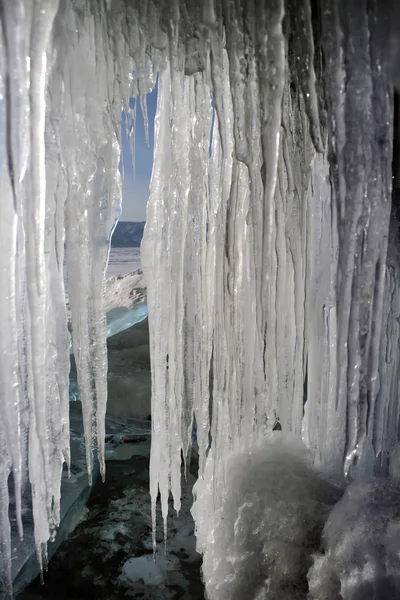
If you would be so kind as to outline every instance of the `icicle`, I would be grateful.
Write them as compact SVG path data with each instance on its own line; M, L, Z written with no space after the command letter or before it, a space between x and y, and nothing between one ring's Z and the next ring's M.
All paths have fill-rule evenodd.
M137 97L134 100L134 106L132 110L131 123L129 129L129 134L130 146L132 161L133 175L135 179L136 173L135 159L136 157L136 133L137 111Z
M146 145L149 146L148 120L147 107L147 103L146 96L144 95L140 97L140 104L142 113L144 130L145 136Z
M390 89L382 69L382 52L378 44L379 16L372 20L365 2L347 8L341 13L335 3L327 1L326 6L334 17L335 28L330 27L324 39L326 50L332 58L328 76L328 99L332 121L331 133L335 159L338 169L335 192L340 208L338 227L339 236L338 295L338 340L339 348L338 361L339 373L337 406L342 407L347 403L347 433L344 470L346 474L361 457L366 436L373 437L372 422L374 412L382 304L384 265L386 254L390 211L392 118L390 104ZM340 88L337 83L346 79L346 88Z
M20 392L18 388L18 350L15 332L17 331L17 227L18 223L17 212L22 200L21 183L25 174L27 157L26 133L23 126L27 112L27 85L24 10L23 3L17 2L5 7L2 21L1 66L5 76L1 78L1 93L2 103L0 119L1 141L1 168L2 205L1 216L2 230L1 234L2 246L0 272L1 290L1 314L6 316L2 329L2 349L0 353L4 357L0 363L1 374L0 379L1 384L0 400L1 420L5 427L4 435L7 439L7 449L2 454L2 488L7 487L9 469L12 463L15 491L16 513L19 534L22 538L21 501L21 490L23 473L22 454L22 437L24 433L21 426L21 411Z
M285 42L282 30L282 21L284 14L284 5L283 1L276 1L265 11L260 8L260 12L256 16L258 24L260 37L267 31L267 44L260 43L257 61L260 80L261 105L262 119L260 125L260 131L263 153L263 170L264 200L262 234L262 258L261 271L255 273L259 285L258 294L258 300L259 306L262 311L262 330L264 338L264 360L266 364L266 372L271 378L271 370L270 366L273 362L272 335L267 334L268 310L272 310L269 305L272 301L271 293L274 284L271 278L270 267L273 244L274 198L277 179L277 164L280 140L281 112L282 97L286 67L284 54L285 50Z
M2 134L0 141L0 190L1 194L0 213L0 237L1 241L0 262L0 311L5 317L2 324L0 339L0 499L0 577L10 593L11 571L10 555L11 551L10 526L8 521L9 501L8 481L11 469L13 470L14 489L19 535L22 537L21 503L22 453L21 447L20 404L18 385L18 358L15 332L17 328L16 295L16 272L17 216L14 201L12 183L9 178L6 166L5 123L4 117L6 112L3 99L0 106L0 130ZM1 79L1 95L4 99L4 85ZM0 62L3 63L3 55Z
M60 483L63 461L70 467L68 378L69 370L69 347L63 281L64 239L78 241L70 263L77 259L81 281L72 281L74 336L79 358L83 349L88 349L79 372L87 402L84 410L87 437L88 467L91 474L92 443L95 436L101 468L104 475L104 422L107 393L105 327L102 289L111 233L120 212L120 187L118 178L120 111L121 103L117 95L115 107L111 101L114 79L113 66L98 54L97 64L95 48L106 42L104 14L74 15L73 7L43 0L29 5L17 2L4 8L1 14L3 37L1 48L2 84L5 101L1 108L1 120L10 126L2 127L1 154L2 222L4 251L0 260L1 291L0 303L6 317L0 342L3 346L0 364L0 411L5 430L2 435L1 472L2 520L1 524L2 580L11 595L10 542L7 510L9 472L13 470L16 517L21 536L21 487L31 482L36 551L41 570L47 560L46 542L53 538L60 521ZM95 200L82 208L93 220L86 219L85 244L77 231L71 229L80 210L81 191ZM109 101L90 116L87 89ZM85 31L90 22L94 25L91 35L78 37L81 26ZM82 145L71 145L71 132ZM95 160L84 155L89 149L96 154ZM63 218L67 199L67 223ZM68 37L72 31L75 37L72 44ZM93 165L92 179L88 165Z
M160 304L161 292L167 282L166 256L164 252L165 224L166 213L162 201L163 196L164 178L169 173L171 152L169 132L169 107L170 81L169 73L167 69L159 76L157 107L154 130L154 162L145 235L142 245L142 262L144 270L151 269L152 279L148 285L147 300L150 315L149 322L152 387L152 443L150 463L150 492L152 503L153 547L156 552L156 506L159 489L161 494L164 521L167 517L169 489L169 444L167 438L166 421L168 417L168 407L165 396L168 361L167 347L168 339L168 320L164 318L166 314L164 302Z
M77 364L78 380L82 400L86 442L86 454L90 482L93 465L93 446L97 446L101 473L104 478L104 422L107 394L106 332L103 305L104 276L108 257L110 235L120 211L119 184L115 185L119 156L117 136L118 127L113 124L120 121L120 110L115 106L115 113L107 114L112 109L101 102L95 110L89 104L90 95L77 94L82 88L101 95L108 89L111 73L107 72L108 65L104 54L94 54L94 48L99 45L103 35L103 14L93 15L86 14L87 23L74 25L92 30L92 37L84 36L80 38L70 57L65 77L72 92L66 111L65 127L62 131L67 147L75 147L75 152L65 158L69 192L66 207L67 220L66 229L68 286L72 316L72 327L74 350ZM82 55L87 62L85 69L82 61Z
M150 318L150 327L153 367L153 436L151 462L151 489L153 508L158 496L157 476L161 495L163 518L167 518L169 490L173 496L175 510L180 511L181 450L187 457L191 444L191 429L193 421L193 410L197 413L198 407L206 402L208 412L208 372L201 375L206 381L196 383L196 353L210 352L210 341L203 346L203 336L197 337L202 330L194 325L204 309L200 300L202 287L202 265L205 261L206 213L201 201L208 188L207 163L211 122L211 98L204 89L201 77L198 81L185 76L183 72L177 73L171 82L168 65L160 74L156 126L155 159L149 208L149 218L142 247L142 264L151 277L148 286L148 302L153 308L158 286L167 285L170 291L157 311L153 310L154 323ZM165 242L159 241L151 227L162 227ZM203 431L202 416L199 436L202 449L209 430ZM166 383L156 378L159 367L166 371ZM170 98L172 102L171 125L163 110L168 115ZM160 188L169 191L160 202ZM168 333L160 336L160 329L168 326ZM160 455L162 446L165 450L165 464ZM191 298L198 298L198 306L192 302ZM163 439L170 432L173 437ZM208 115L205 123L202 115ZM161 343L160 338L168 340Z

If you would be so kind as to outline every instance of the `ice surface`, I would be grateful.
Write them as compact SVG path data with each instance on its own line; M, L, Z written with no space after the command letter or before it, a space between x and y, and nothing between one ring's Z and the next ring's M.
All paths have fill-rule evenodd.
M111 232L120 213L120 137L122 108L133 140L136 102L140 102L146 122L146 94L158 83L154 163L142 257L147 286L152 370L152 419L151 490L154 520L159 491L165 520L170 493L179 511L181 459L189 456L195 418L203 492L197 508L199 541L208 564L208 522L201 515L221 511L229 456L246 452L279 425L280 431L302 438L319 470L349 477L379 468L384 474L388 455L398 438L399 394L399 262L386 261L391 201L393 129L393 44L385 42L393 29L383 2L272 0L268 3L149 0L144 3L36 0L32 4L17 0L2 4L0 50L1 96L0 310L6 317L0 340L0 576L10 588L10 541L7 510L9 473L13 472L17 503L28 476L33 494L36 544L39 560L46 559L45 545L59 523L61 463L69 460L68 405L69 342L63 278L64 244L74 351L83 406L89 477L96 453L104 476L104 419L107 395L106 321L107 297L105 278Z
M140 249L135 247L111 247L107 269L107 278L114 276L123 275L141 269L140 254Z
M113 309L107 313L107 337L112 336L131 327L136 324L142 322L148 315L147 305L144 301L136 304L129 309L122 307Z
M106 332L107 338L115 335L145 320L148 314L147 303L143 300L133 304L130 308L122 307L117 307L110 310L106 315ZM79 387L75 372L71 372L69 380L69 400L80 400L80 394ZM70 353L74 352L72 346L70 346ZM126 304L130 304L129 300Z

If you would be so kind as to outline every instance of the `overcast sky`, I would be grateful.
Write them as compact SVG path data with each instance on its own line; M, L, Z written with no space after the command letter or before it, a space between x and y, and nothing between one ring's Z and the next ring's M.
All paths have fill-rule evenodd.
M138 104L136 127L136 139L135 178L133 176L132 164L130 156L130 151L129 142L123 126L122 130L122 152L123 156L125 177L121 221L145 221L146 217L146 208L149 192L149 184L152 170L154 135L154 119L156 110L157 94L155 90L152 93L147 96L147 102L149 126L149 147L146 146L142 115Z

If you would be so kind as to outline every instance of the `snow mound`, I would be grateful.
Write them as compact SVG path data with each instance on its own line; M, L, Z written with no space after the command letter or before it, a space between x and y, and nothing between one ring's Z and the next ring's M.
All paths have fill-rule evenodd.
M275 432L264 445L249 453L232 456L229 462L225 483L225 496L220 510L216 512L209 526L209 533L204 545L203 573L206 581L209 600L241 600L245 599L282 600L299 600L307 597L307 573L312 563L312 556L319 546L322 528L333 504L341 495L340 489L321 477L313 470L308 452L299 441L285 436L280 432ZM205 500L206 491L200 480L195 488L196 502L201 497L200 506ZM196 503L193 510L197 526L204 519L210 520L209 512L201 514Z

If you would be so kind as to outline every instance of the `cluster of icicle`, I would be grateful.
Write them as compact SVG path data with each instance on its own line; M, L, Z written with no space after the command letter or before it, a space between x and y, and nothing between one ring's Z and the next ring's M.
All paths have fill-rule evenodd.
M389 14L370 9L364 1L352 7L337 1L316 3L312 14L309 0L299 2L213 3L204 14L202 63L194 74L183 68L190 60L174 48L159 76L154 165L142 260L147 273L153 383L151 481L154 517L158 490L165 520L170 492L179 511L181 455L189 456L192 424L196 421L200 461L199 502L206 503L203 485L212 499L209 507L217 509L222 501L227 456L252 448L257 439L277 427L300 436L313 453L315 464L326 471L346 474L373 449L378 458L398 439L393 420L399 409L396 387L380 386L379 363L382 316L385 294L385 270L391 199L392 96L385 56ZM205 552L208 514L201 505L196 510L198 547Z
M60 485L64 462L70 467L69 432L69 398L70 340L67 326L63 268L65 247L69 297L73 328L72 337L83 409L89 479L92 473L93 451L96 446L101 470L104 476L104 426L107 392L106 326L103 307L105 274L111 233L120 213L121 202L119 166L120 154L121 108L126 102L114 68L119 59L119 46L108 30L108 9L103 2L68 2L53 0L15 0L1 3L0 80L1 89L0 116L1 189L0 220L0 389L0 580L7 596L11 594L12 570L9 516L9 493L14 487L15 510L10 515L17 522L19 535L23 535L21 495L31 496L36 550L41 569L46 560L46 543L54 537L60 520ZM133 62L128 55L123 70L126 75L126 93L136 94L129 77L133 70ZM115 27L121 14L115 14Z
M212 506L221 506L225 465L230 453L247 449L276 426L302 437L320 467L347 473L369 443L377 455L391 447L398 435L391 421L398 412L396 369L391 369L393 386L378 386L382 311L390 330L390 301L385 294L398 281L391 276L384 282L391 193L392 93L381 51L388 21L371 3L323 0L319 2L284 0L262 2L131 0L16 0L1 3L1 92L0 315L0 436L1 578L10 584L9 472L13 472L17 521L22 534L20 498L28 478L31 485L37 550L40 559L59 522L60 479L64 461L69 462L68 392L69 350L62 268L66 243L69 299L72 313L73 341L83 408L89 475L96 446L102 472L107 369L103 304L104 276L110 237L120 210L119 164L121 111L124 107L134 152L135 105L128 98L139 97L146 122L145 95L155 86L155 74L159 72L154 164L142 260L147 279L152 368L152 416L151 491L154 522L158 492L166 522L170 492L179 511L181 459L189 457L193 419L197 426L201 479L207 462ZM197 522L200 548L207 516Z

